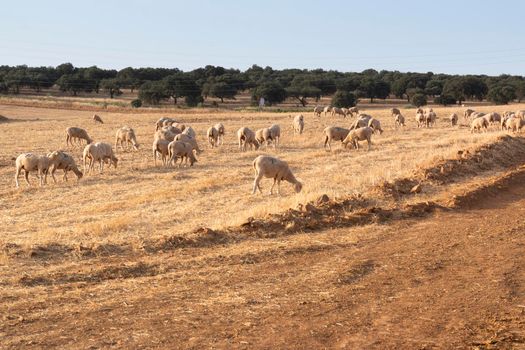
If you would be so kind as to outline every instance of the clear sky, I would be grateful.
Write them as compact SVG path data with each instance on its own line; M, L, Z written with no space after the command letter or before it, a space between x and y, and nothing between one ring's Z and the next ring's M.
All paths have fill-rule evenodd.
M279 68L319 68L346 71L361 71L367 68L424 72L497 75L503 73L525 75L525 1L515 0L484 1L456 0L427 1L423 0L372 1L306 0L301 1L269 0L264 1L220 0L166 1L162 0L91 1L55 0L19 0L2 3L2 19L0 23L0 64L16 65L45 66L69 62L81 67L95 65L104 68L145 67L176 67L186 71L209 64L244 69L254 64Z

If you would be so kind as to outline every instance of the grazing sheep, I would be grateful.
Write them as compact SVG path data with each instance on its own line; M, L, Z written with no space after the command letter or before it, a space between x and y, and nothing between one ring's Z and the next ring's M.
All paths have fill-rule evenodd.
M104 162L109 161L109 167L112 163L116 169L117 167L118 158L115 157L114 153L110 144L99 142L93 144L89 144L84 148L83 155L84 173L90 173L94 168L95 162L99 162L100 167L99 169L99 173L103 173L103 166ZM87 163L89 159L89 167Z
M218 146L219 132L219 131L214 125L207 130L207 134L208 140L212 148L216 146Z
M255 148L256 151L259 147L259 143L256 139L256 135L253 131L246 127L241 127L237 132L237 136L238 140L239 148L242 151L246 151L247 145L249 145L251 149Z
M363 127L368 126L369 121L374 118L372 116L365 114L360 114L356 120L352 123L349 129L352 130Z
M405 119L403 115L401 114L396 114L395 117L395 125L396 127L405 126Z
M223 138L225 134L225 128L223 124L222 123L218 123L214 125L214 128L218 130L218 144L222 145L223 143Z
M424 110L421 108L419 106L416 110L416 114L424 114Z
M431 108L430 110L425 111L426 113L424 114L425 118L425 124L427 128L434 126L436 122L436 117L437 119L436 113L433 112Z
M119 150L118 149L118 145L120 144L121 149L124 150L128 150L130 143L133 149L138 150L139 146L137 142L134 130L130 127L129 126L125 126L117 130L116 134L115 145L115 151ZM124 145L126 146L124 149Z
M515 118L515 116L512 112L511 114L504 115L501 119L500 123L501 129L501 130L505 130L509 128L508 127L507 122L511 119Z
M368 123L368 127L372 128L374 132L379 132L379 134L382 134L383 131L381 127L380 121L376 119L372 118L373 119L370 119Z
M274 142L274 147L275 147L279 146L280 142L281 130L279 125L275 124L274 124L269 127L269 129L271 134L271 138Z
M483 128L486 131L489 124L486 118L480 117L476 117L478 118L473 119L471 123L471 133L476 132L474 131L481 132Z
M344 113L344 117L346 117L349 113L349 109L347 108L341 108L342 112Z
M524 125L525 127L525 120L522 119L518 117L513 117L515 118L509 118L506 122L507 131L508 130L515 132L520 132L523 127Z
M166 140L170 142L174 139L176 135L181 134L180 130L172 126L173 127L162 128L156 131L153 139L157 139Z
M348 115L349 113L350 117L353 117L353 113L354 114L358 115L359 113L359 109L357 107L353 107L348 109Z
M70 127L66 129L66 146L70 146L68 145L74 146L73 141L75 140L80 144L82 143L81 140L85 140L88 145L94 141L88 136L87 131L81 128L75 127Z
M300 192L302 188L302 183L297 180L290 169L287 163L277 158L265 155L259 155L253 162L253 167L255 171L255 177L252 194L255 194L257 189L262 193L260 182L263 177L275 179L269 192L270 196L273 192L273 189L276 183L278 187L277 192L281 195L280 186L280 182L283 180L289 182L294 185L294 189L296 193Z
M471 109L466 109L464 112L464 119L467 120L468 120L473 113L475 113L475 111Z
M337 115L341 115L345 118L346 117L346 113L345 112L342 108L334 107L333 107L331 111L331 115L333 116Z
M199 147L195 138L183 133L181 134L176 135L173 141L181 141L190 144L196 151L198 153L202 152L202 151Z
M502 116L504 117L508 117L513 114L515 113L510 111L506 111L504 112L503 112Z
M314 112L314 116L321 117L321 113L323 112L323 107L317 105L314 109L313 112Z
M328 149L331 150L331 142L334 141L339 141L343 142L343 141L347 136L350 130L346 129L341 127L331 126L324 129L323 132L325 136L324 147L325 149L328 145Z
M519 110L514 113L516 116L517 117L521 119L525 119L525 110Z
M186 142L178 141L171 141L168 146L168 155L169 159L168 163L170 166L172 162L176 163L177 158L180 157L181 161L179 165L180 167L185 159L187 164L188 158L192 167L197 160L194 154L195 150L191 144Z
M177 123L174 119L168 118L167 118L163 121L162 126L162 127L166 127L171 126L175 123Z
M293 122L293 126L294 134L298 133L300 136L303 132L304 128L304 119L303 115L297 115L296 117L295 115Z
M501 123L501 115L495 112L493 112L488 114L489 122L492 124Z
M170 126L172 126L181 131L181 132L185 130L186 128L185 124L180 123L176 122L175 122Z
M452 113L449 117L450 123L451 121L451 126L453 126L457 125L458 121L458 115L456 113Z
M400 110L396 108L392 108L391 111L392 116L394 117L401 114Z
M98 123L103 124L103 122L100 116L99 116L95 114L94 114L92 118L95 123Z
M29 172L37 171L38 176L40 181L40 187L47 183L47 176L49 169L51 165L50 159L45 155L37 155L30 153L20 154L16 159L16 164L15 183L17 188L19 187L19 183L18 179L22 168L24 171L24 176L26 181L29 186L31 185L28 179Z
M165 126L170 126L174 123L176 123L176 121L174 119L166 117L161 117L156 123L156 131L160 129Z
M426 123L426 116L422 113L416 113L416 117L415 118L417 125L418 129L419 128L423 127Z
M325 106L323 110L324 114L325 118L327 114L327 113L331 112L331 107L329 106Z
M78 168L73 157L66 153L62 151L53 151L46 156L50 159L51 168L50 166L52 179L56 184L56 179L54 175L57 169L63 169L64 171L63 179L67 182L67 175L68 171L73 171L77 177L77 180L80 180L82 178L83 174Z
M481 112L473 112L470 116L470 118L475 119L479 117L481 117L485 115L485 113Z
M352 144L355 149L359 149L359 145L358 141L362 141L366 140L368 145L368 151L371 147L371 137L374 131L371 127L362 127L357 129L350 131L342 143L345 148L347 147L348 143Z
M261 146L266 143L266 147L272 141L272 137L271 132L269 128L262 128L264 129L259 129L255 132L255 136L256 140L259 144Z
M170 141L169 141L162 139L154 139L152 147L153 153L154 162L154 166L156 166L156 162L157 156L158 153L161 157L162 162L164 166L167 166L167 162L169 153L168 148Z
M193 138L196 138L196 133L193 129L192 127L184 127L186 128L182 131L182 135L183 134L187 135Z

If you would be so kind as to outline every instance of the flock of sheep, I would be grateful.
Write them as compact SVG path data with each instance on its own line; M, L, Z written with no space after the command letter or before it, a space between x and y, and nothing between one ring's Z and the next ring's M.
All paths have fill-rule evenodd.
M152 146L154 165L159 157L165 167L174 164L180 159L179 167L184 163L193 166L197 160L196 155L202 152L197 143L195 130L170 118L163 117L156 122ZM362 113L355 107L349 108L325 107L315 106L314 116L320 117L329 113L333 116L340 115L344 117L356 114L357 118L351 124L349 128L330 126L324 129L324 147L331 151L331 141L339 141L345 149L349 145L359 150L359 141L366 141L369 151L373 134L383 132L380 121L367 114ZM83 175L72 156L63 151L55 151L43 156L27 152L16 157L15 184L19 188L19 177L23 169L26 181L30 185L28 178L29 172L36 172L42 187L47 181L48 172L56 183L55 172L61 168L64 172L64 180L67 181L67 174L70 170L80 179ZM90 173L98 162L100 174L105 165L117 167L118 159L115 155L112 145L102 142L94 142L85 129L70 126L66 131L66 147L86 143L82 157L84 174ZM254 195L257 189L261 190L259 183L263 177L275 179L269 193L271 194L276 183L280 194L280 182L283 180L292 183L296 192L302 191L302 184L294 176L287 163L275 157L261 154L253 162L255 176L253 191ZM497 113L481 113L468 109L464 113L464 120L470 120L470 132L486 131L490 125L499 124L502 130L520 131L525 124L525 111L506 112L501 116ZM279 125L274 124L268 127L253 131L247 127L241 127L237 132L238 147L242 151L257 149L263 145L276 147L280 145L281 129ZM139 148L134 130L127 125L117 130L115 138L115 150L135 150ZM437 117L432 108L423 109L417 108L415 119L418 128L425 127L429 128L435 125ZM207 139L212 148L222 146L226 128L221 122L207 129ZM297 115L292 122L294 134L302 135L305 124L304 115ZM397 108L392 108L391 112L396 128L405 127L405 118ZM452 126L458 125L458 114L453 113L448 118ZM94 115L92 119L96 123L104 123L98 115Z

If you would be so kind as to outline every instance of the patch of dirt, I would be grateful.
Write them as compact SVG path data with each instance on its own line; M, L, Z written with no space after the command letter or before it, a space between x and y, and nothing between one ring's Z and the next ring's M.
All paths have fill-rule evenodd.
M10 119L2 115L0 115L0 123L6 123L10 121Z

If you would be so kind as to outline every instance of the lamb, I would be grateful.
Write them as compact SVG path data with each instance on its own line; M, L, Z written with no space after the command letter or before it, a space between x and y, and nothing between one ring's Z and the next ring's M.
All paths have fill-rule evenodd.
M170 141L169 141L162 139L154 139L152 147L153 153L154 163L155 167L156 165L157 154L160 154L163 165L166 166L169 153L168 148Z
M52 179L56 184L56 179L54 175L57 169L63 169L64 171L63 179L67 182L67 175L68 171L73 171L79 181L82 178L83 174L78 168L72 156L62 151L55 151L46 155L50 159L51 167L50 166Z
M193 129L192 127L187 127L182 131L182 135L183 134L187 135L193 138L196 138L196 133Z
M297 133L300 135L303 133L304 127L304 119L303 115L297 115L296 117L295 115L293 122L293 126L294 134Z
M333 116L338 115L343 115L341 116L346 117L346 113L340 108L336 107L333 107L331 111L331 115Z
M329 150L331 150L331 141L340 141L342 142L347 136L350 130L348 129L343 128L341 127L331 126L324 129L323 132L325 136L324 146L325 150L327 145Z
M458 117L456 113L452 113L449 117L450 123L451 121L451 126L453 126L457 125L458 119Z
M89 144L84 148L83 154L84 172L87 173L94 169L94 165L98 160L100 167L99 173L102 173L103 169L103 165L105 161L109 161L109 167L112 163L116 169L117 167L118 158L115 157L114 153L110 144L100 142ZM89 166L86 165L89 159Z
M355 149L359 149L359 145L358 141L362 141L366 140L368 145L368 150L370 150L371 146L371 137L374 131L372 128L368 127L363 127L353 130L351 130L343 141L342 143L345 148L347 147L348 143L352 144L353 145Z
M214 128L218 130L218 144L222 145L223 143L223 138L225 134L225 128L223 124L222 123L218 123L214 125Z
M353 116L353 114L357 114L358 115L359 113L359 109L357 107L353 107L348 109L348 115L349 113L352 118Z
M323 107L317 105L314 109L313 112L314 112L314 116L321 117L321 113L323 112Z
M16 164L15 183L17 188L19 187L19 183L18 179L22 168L24 171L24 176L26 181L29 186L31 185L28 179L29 172L37 171L40 182L40 187L47 183L47 176L49 169L51 165L50 159L45 155L38 155L30 153L25 153L18 156L15 163Z
M277 158L265 155L259 155L253 162L253 167L255 171L255 177L252 194L256 194L257 188L262 195L262 191L260 186L260 182L263 177L269 178L273 178L274 180L269 193L273 195L273 189L276 183L278 187L277 192L280 196L281 193L280 188L280 182L283 180L289 182L294 185L294 189L297 194L302 190L302 183L295 178L287 163Z
M394 117L401 114L400 110L396 108L392 108L391 111L392 116Z
M395 125L396 127L405 126L405 119L403 115L401 114L396 114L395 117Z
M507 129L514 132L520 132L521 130L525 125L525 121L522 119L518 117L513 117L515 118L509 118L506 123Z
M94 141L88 136L87 131L81 128L75 127L70 127L66 129L66 146L70 146L68 145L74 146L73 141L75 140L79 143L81 143L81 140L85 140L88 145Z
M259 143L256 139L256 135L253 131L246 127L241 127L237 132L237 136L239 145L239 149L242 151L246 151L247 145L249 145L251 149L255 148L256 151L259 147Z
M480 117L476 117L478 118L473 119L471 123L471 133L473 133L475 131L481 132L483 128L484 129L486 130L489 124L486 118Z
M417 125L418 129L419 128L423 127L426 123L426 116L422 113L416 113L416 117L415 118Z
M195 150L191 144L185 142L179 141L173 141L168 144L168 149L169 165L172 161L176 163L176 158L180 157L181 159L179 166L182 165L182 162L189 159L191 167L197 160L194 154Z
M473 113L475 113L475 111L471 109L466 109L464 112L464 119L467 120L468 120Z
M119 150L118 149L118 145L120 144L121 149L125 151L124 144L126 147L126 151L131 143L132 149L138 150L139 145L138 145L135 134L134 130L130 127L129 126L125 126L117 130L116 134L115 145L115 151Z
M218 146L219 132L220 131L216 129L214 125L207 130L207 134L208 140L212 148L216 146Z
M183 133L181 134L176 135L173 141L181 141L190 144L196 151L198 153L202 152L198 145L196 140L195 138Z
M271 135L272 140L274 140L274 147L276 147L280 144L280 140L281 130L279 125L275 124L274 124L269 127L269 128Z
M327 113L331 112L331 107L329 106L325 106L323 110L324 114L325 118L327 114Z
M370 119L368 123L368 127L372 128L374 132L379 132L379 134L382 134L383 130L381 129L381 125L379 120L373 118L371 119Z
M97 122L101 124L103 124L103 122L100 116L99 116L95 114L94 114L92 118L95 123L97 123Z

